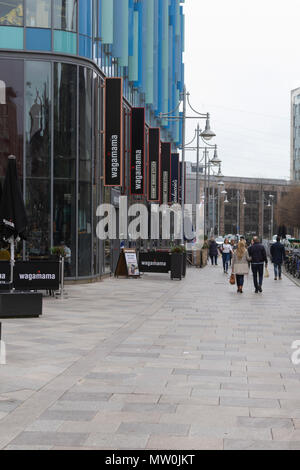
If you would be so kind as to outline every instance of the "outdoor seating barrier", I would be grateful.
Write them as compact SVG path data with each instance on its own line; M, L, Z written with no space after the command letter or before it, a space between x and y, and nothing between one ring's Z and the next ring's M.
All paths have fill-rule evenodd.
M10 281L10 261L0 261L0 290L4 291L4 290L8 291L12 289L19 291L48 291L50 294L56 291L63 292L64 282L64 275L62 269L64 268L62 260L56 259L58 260L45 260L23 261L16 261L14 268L14 274L12 287Z
M139 271L142 273L170 273L171 279L182 279L186 274L186 253L172 253L169 251L155 251L150 252L139 252Z

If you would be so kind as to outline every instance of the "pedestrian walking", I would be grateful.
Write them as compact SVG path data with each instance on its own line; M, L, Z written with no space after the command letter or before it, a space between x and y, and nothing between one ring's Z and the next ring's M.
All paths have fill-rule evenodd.
M218 253L218 246L214 238L212 236L209 242L209 255L211 260L211 264L214 265L214 264L217 265Z
M248 253L251 259L251 265L253 276L253 280L255 289L255 293L262 292L262 288L264 272L264 263L267 268L268 262L266 251L264 247L260 242L259 238L256 235L253 239L253 243L248 249Z
M249 273L249 269L250 257L247 250L246 246L245 241L240 240L236 249L232 257L232 274L236 275L237 291L239 293L243 293L244 277L246 275Z
M280 242L281 240L280 236L277 236L276 241L276 243L272 244L270 250L272 262L274 266L274 275L275 275L274 279L277 280L278 277L281 281L282 279L282 265L286 258L285 248L283 244Z
M230 258L232 251L232 247L227 237L224 241L224 242L221 249L222 255L223 265L224 273L228 274L228 270L230 259Z
M232 252L230 254L230 266L232 266L232 259L234 251L237 249L237 245L234 239L233 238L230 242L232 248Z

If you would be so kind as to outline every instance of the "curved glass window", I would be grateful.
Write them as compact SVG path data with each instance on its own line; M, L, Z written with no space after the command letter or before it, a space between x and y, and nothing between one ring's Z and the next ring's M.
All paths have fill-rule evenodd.
M4 1L0 1L0 25L8 25L23 26L23 0L6 0Z
M26 0L26 25L30 27L51 28L51 0Z
M26 146L26 177L48 177L50 169L50 75L50 62L26 61L25 74L26 91L25 98L25 110Z
M50 136L51 122L50 111L51 107L50 96L51 67L49 62L25 61L25 120L26 142L26 206L30 229L26 247L28 255L32 258L48 256L51 242L50 237L50 196L51 192L50 187L50 161L51 155Z
M78 272L79 276L88 276L91 271L92 228L92 134L92 83L93 79L92 70L81 67L79 69L79 193L78 197L79 201L78 214L78 247L80 255L79 258Z
M54 0L54 9L53 14L54 16L53 21L55 29L71 31L76 32L77 30L77 0Z
M65 260L65 273L67 277L74 277L76 274L76 167L77 143L77 102L75 98L77 95L77 68L75 65L56 63L54 66L54 172L53 229L53 239L54 245L58 246L63 245L68 254Z

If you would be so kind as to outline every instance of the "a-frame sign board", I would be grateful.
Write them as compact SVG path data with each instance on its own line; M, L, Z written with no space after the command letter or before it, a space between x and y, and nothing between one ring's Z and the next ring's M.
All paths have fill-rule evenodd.
M137 259L136 250L132 249L122 249L119 257L115 272L115 277L123 276L127 277L131 277L135 278L140 277L139 267L138 266Z

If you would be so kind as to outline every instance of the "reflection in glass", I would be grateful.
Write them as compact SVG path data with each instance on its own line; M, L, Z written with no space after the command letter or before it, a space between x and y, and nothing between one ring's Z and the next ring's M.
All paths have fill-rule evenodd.
M25 94L25 112L26 120L25 124L26 132L26 172L27 176L43 177L49 177L50 161L50 75L51 71L50 67L50 63L34 61L26 61L25 76L26 89Z
M0 108L0 176L4 176L7 164L7 158L11 153L17 157L17 167L20 178L23 173L23 120L24 98L23 100L24 78L23 61L17 60L12 60L0 59L0 71L1 93L2 99L5 93L5 100L1 99Z
M88 276L91 272L92 225L92 135L92 71L86 68L80 67L79 72L79 162L79 202L78 225L78 244L80 256L79 257L79 276Z
M26 243L26 251L28 256L32 259L34 258L49 257L50 252L49 251L51 242L50 239L50 178L46 179L40 178L26 178L26 210L28 218L28 224L29 228L28 233L28 237Z
M8 25L23 26L23 0L6 0L4 1L0 1L0 25Z
M75 184L76 172L76 147L77 135L76 131L77 117L77 106L76 102L77 90L77 67L73 65L56 63L54 67L54 202L53 225L53 233L54 245L63 245L69 249L68 252L72 254L66 263L66 277L74 277L76 274L76 188Z
M50 237L50 121L50 110L51 106L50 99L50 82L51 72L50 63L46 62L30 61L25 61L25 121L26 143L26 206L29 223L29 234L26 246L26 250L28 255L33 258L44 256L49 256L49 250L51 242Z
M47 0L26 0L26 25L30 27L34 27L49 28L51 27L51 1Z
M76 137L77 115L77 105L76 101L77 91L77 67L73 65L56 63L54 67L54 98L55 102L54 111L54 177L75 178L76 172Z
M64 246L68 254L68 258L65 264L65 273L66 277L75 277L76 273L76 241L75 237L76 231L76 214L75 191L75 183L74 181L55 179L54 182L54 202L53 225L53 230L54 246Z
M77 28L77 0L54 0L54 28L62 30L72 31L76 32Z

